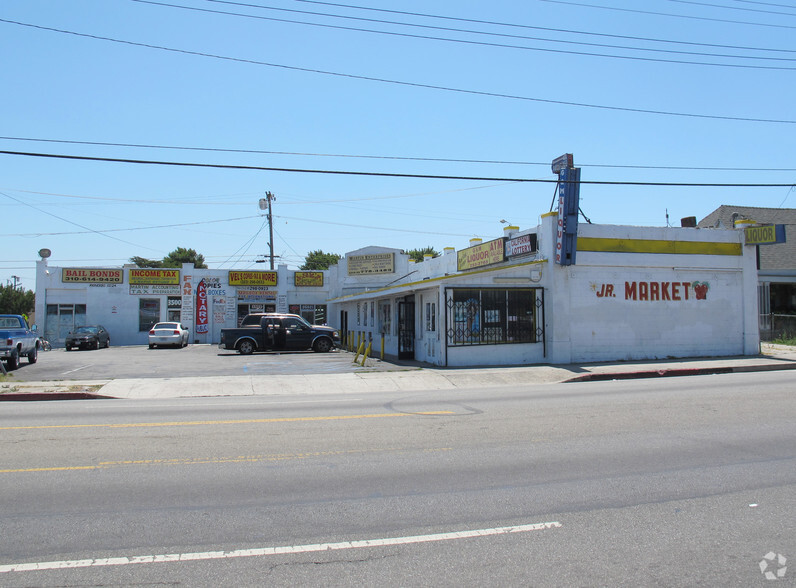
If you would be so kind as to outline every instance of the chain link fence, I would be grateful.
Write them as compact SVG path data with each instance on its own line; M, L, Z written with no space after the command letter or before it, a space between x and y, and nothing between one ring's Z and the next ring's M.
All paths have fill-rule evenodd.
M761 314L759 318L760 332L761 341L768 342L782 338L796 338L796 315L790 314Z

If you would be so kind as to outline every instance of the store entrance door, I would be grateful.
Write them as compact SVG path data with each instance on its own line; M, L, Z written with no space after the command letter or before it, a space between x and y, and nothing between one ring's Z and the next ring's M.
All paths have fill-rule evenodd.
M398 359L401 360L407 359L412 361L415 357L414 345L415 337L415 307L414 296L408 296L403 300L398 302Z

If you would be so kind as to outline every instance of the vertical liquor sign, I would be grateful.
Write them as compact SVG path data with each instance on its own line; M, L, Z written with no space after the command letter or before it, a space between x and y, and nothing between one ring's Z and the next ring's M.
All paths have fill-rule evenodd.
M208 333L208 308L207 289L203 278L196 287L196 317L195 332L198 334L204 334Z
M580 168L570 167L564 167L558 171L559 179L558 222L556 241L555 262L561 265L575 265L579 204Z

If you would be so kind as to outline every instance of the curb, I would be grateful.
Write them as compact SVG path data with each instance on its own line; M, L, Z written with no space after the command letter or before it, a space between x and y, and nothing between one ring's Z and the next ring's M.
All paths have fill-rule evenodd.
M796 363L778 365L743 366L725 367L713 367L682 369L669 369L629 372L598 373L586 374L565 380L563 383L632 379L641 379L650 378L721 374L787 370L796 369Z
M115 397L99 394L84 392L33 392L29 393L12 393L0 394L0 402L6 401L10 402L23 401L48 401L71 400L106 399L115 399Z

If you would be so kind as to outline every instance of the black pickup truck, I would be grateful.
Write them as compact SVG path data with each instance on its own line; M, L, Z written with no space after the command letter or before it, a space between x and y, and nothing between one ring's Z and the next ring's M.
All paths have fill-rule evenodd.
M332 327L310 324L299 315L272 313L247 314L239 328L221 328L219 349L235 350L244 355L259 351L290 350L294 351L311 349L317 352L327 352L341 345L340 333Z

